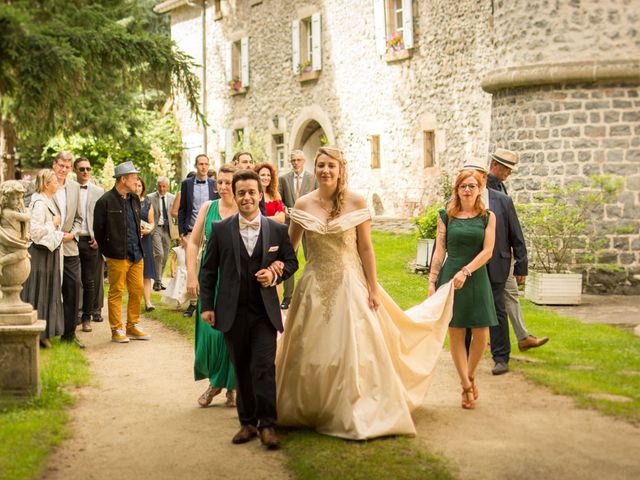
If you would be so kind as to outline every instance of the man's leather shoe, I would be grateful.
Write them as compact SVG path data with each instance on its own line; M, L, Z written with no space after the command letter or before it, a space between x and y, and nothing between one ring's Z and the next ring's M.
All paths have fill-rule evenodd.
M90 320L83 320L82 323L82 331L85 332L92 332L92 329L91 325Z
M504 362L497 362L492 370L492 374L495 375L499 375L507 373L509 370L508 364Z
M232 440L232 443L236 444L240 444L245 443L257 436L257 428L252 425L242 425L241 429L235 435Z
M290 304L290 300L288 299L284 299L281 304L280 307L283 311L284 310L288 309Z
M69 343L73 342L75 345L81 349L85 349L85 345L80 341L78 337L74 334L73 337L61 337L61 341L64 342Z
M261 442L266 448L271 450L279 448L279 441L273 428L271 427L265 427L260 430L260 438Z
M548 337L537 338L532 335L530 335L524 339L518 342L518 347L520 351L525 351L531 348L536 348L541 346L547 343L549 339Z
M154 291L158 291L162 290L160 282L155 282L153 285L153 289Z
M94 314L92 317L93 322L102 322L104 321L100 314Z
M192 317L193 314L196 308L196 305L191 305L191 303L183 313L183 317L187 318Z

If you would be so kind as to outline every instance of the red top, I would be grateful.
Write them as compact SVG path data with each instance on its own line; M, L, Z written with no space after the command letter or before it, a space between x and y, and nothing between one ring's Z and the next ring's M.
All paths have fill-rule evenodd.
M279 212L284 212L283 202L280 200L274 200L269 202L265 202L266 217L270 217L275 215Z

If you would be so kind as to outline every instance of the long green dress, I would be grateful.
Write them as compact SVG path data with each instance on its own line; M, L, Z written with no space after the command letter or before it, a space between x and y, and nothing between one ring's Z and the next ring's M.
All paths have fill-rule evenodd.
M448 282L464 266L471 262L483 248L485 230L489 217L480 215L472 218L464 219L455 218L449 219L444 209L439 212L441 218L447 227L446 243L447 257L441 269L437 283L437 287ZM467 278L463 287L454 292L453 317L449 326L461 328L477 328L497 325L497 320L492 291L486 265L484 265Z
M195 380L209 378L211 386L218 388L236 389L236 377L229 356L223 333L215 329L201 319L200 310L200 301L198 300L196 312L195 337L195 355L194 370ZM219 200L214 200L210 206L205 222L205 237L207 242L211 232L212 222L221 220L219 212Z

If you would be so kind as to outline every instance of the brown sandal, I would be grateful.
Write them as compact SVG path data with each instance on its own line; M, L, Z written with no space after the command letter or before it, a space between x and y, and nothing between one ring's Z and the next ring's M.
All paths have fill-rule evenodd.
M466 388L463 387L462 392L462 400L461 405L463 409L475 409L475 402L473 394L473 387L471 386Z
M228 390L227 389L225 406L229 408L234 408L236 407L236 403L235 399L234 390Z
M198 399L198 403L201 407L205 407L209 406L215 396L219 394L223 390L220 388L215 388L210 385L207 389Z
M477 400L479 397L479 390L476 384L475 383L475 378L471 376L468 377L468 378L471 383L472 393L473 391L473 396L474 400Z

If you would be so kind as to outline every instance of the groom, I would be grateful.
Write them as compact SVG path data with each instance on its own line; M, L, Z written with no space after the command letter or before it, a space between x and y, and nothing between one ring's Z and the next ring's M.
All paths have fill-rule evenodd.
M259 204L263 196L259 176L251 170L242 170L234 174L232 188L239 213L213 225L200 273L201 319L223 332L237 378L238 386L237 408L242 429L231 440L237 444L248 442L260 432L261 443L270 449L278 448L279 443L273 427L277 419L275 375L276 332L283 330L276 285L291 276L298 269L298 262L290 242L286 226L260 215ZM275 261L283 262L283 276L278 276L268 267Z

